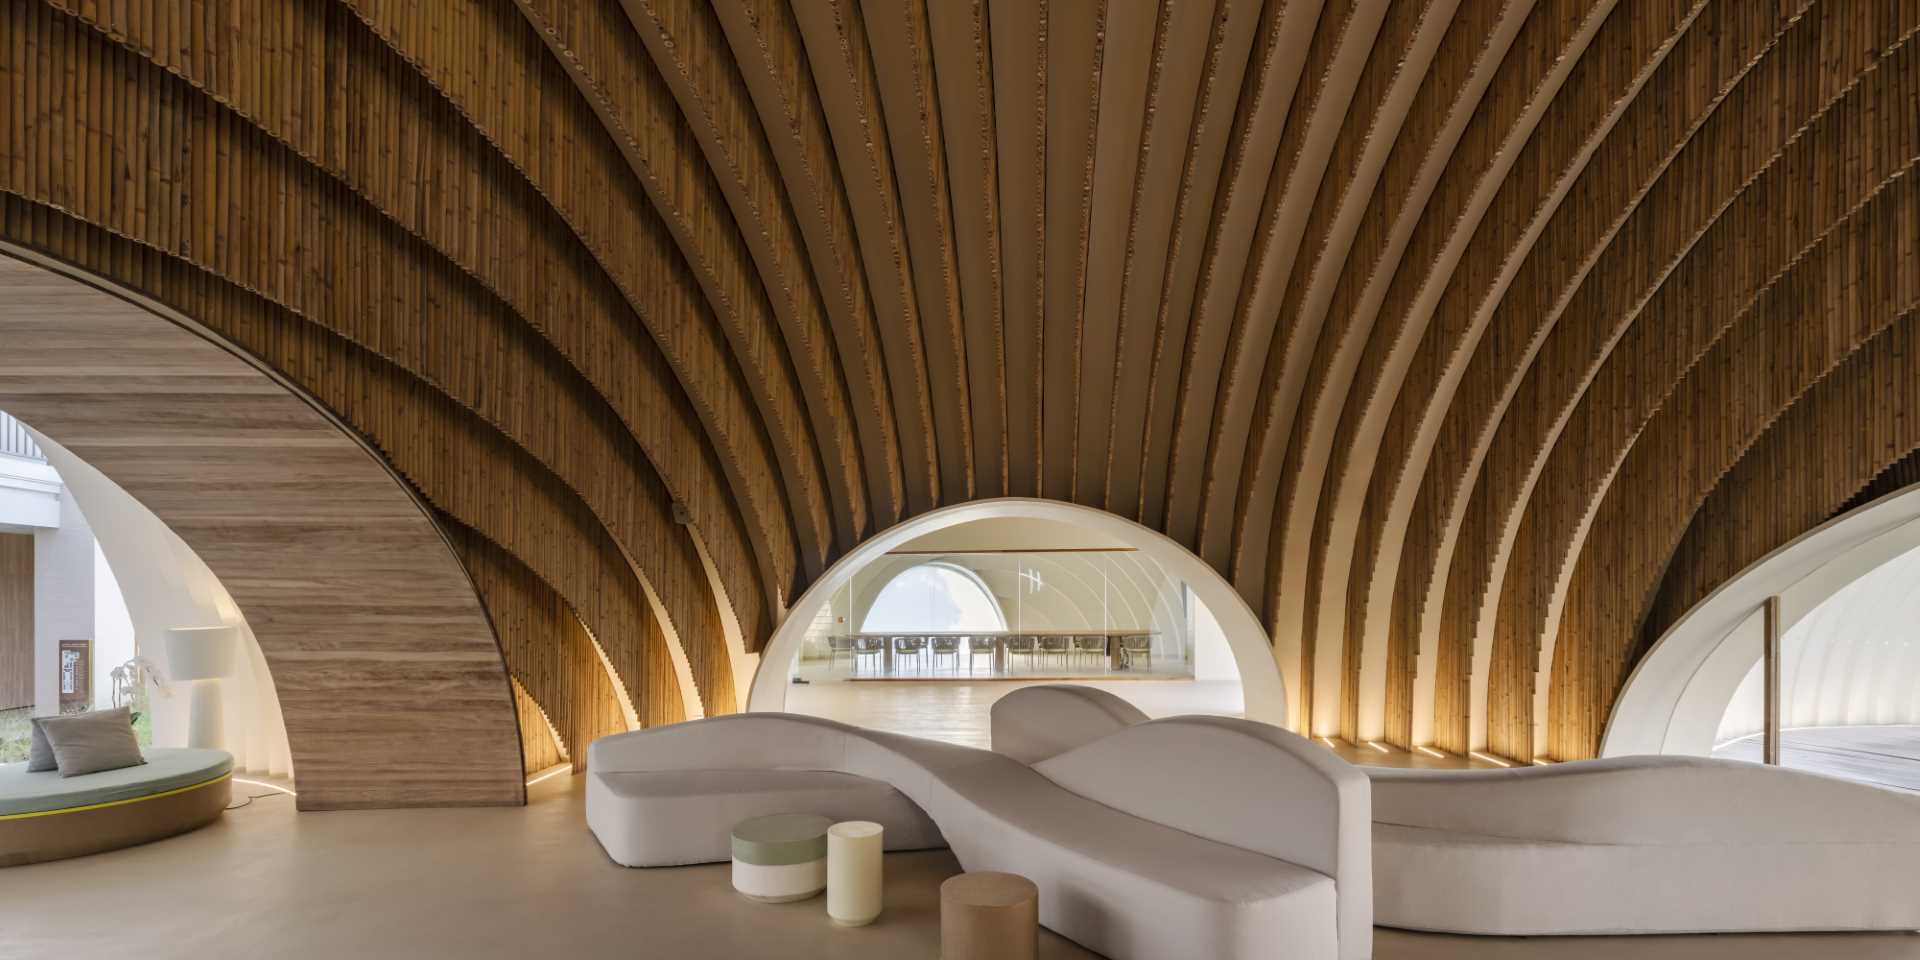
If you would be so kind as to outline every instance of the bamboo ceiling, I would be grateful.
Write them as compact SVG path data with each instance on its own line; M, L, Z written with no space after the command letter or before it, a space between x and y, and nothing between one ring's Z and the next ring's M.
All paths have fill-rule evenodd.
M1915 447L1910 338L1920 334L1920 201L1910 171L1920 152L1919 0L349 0L10 0L4 28L4 238L147 294L272 365L368 440L440 515L494 617L519 692L552 721L545 759L602 729L737 709L751 678L734 673L826 566L880 529L942 505L1003 495L1071 499L1162 529L1221 571L1269 626L1297 722L1320 734L1522 758L1591 756L1646 631L1843 503ZM1699 528L1703 507L1743 534ZM1870 419L1839 431L1827 409Z

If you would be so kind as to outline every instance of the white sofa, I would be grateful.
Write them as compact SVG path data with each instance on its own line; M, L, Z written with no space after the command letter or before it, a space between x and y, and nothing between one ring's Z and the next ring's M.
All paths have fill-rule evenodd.
M1375 916L1380 925L1455 933L1506 935L1920 929L1920 797L1792 770L1735 761L1649 755L1490 771L1368 770L1373 783Z
M994 702L989 713L992 750L1031 765L1149 719L1143 712L1117 695L1096 688L1063 684L1049 684L1019 688Z
M662 842L659 836L713 829L713 815L681 807L672 817L635 799L637 783L692 771L767 774L826 771L888 784L931 818L965 869L1019 872L1039 885L1041 924L1098 952L1117 958L1285 958L1354 960L1370 956L1372 933L1368 782L1358 770L1293 734L1264 724L1220 718L1184 717L1137 724L1032 766L989 751L867 731L823 719L783 714L744 714L601 738L589 747L588 825L617 861Z

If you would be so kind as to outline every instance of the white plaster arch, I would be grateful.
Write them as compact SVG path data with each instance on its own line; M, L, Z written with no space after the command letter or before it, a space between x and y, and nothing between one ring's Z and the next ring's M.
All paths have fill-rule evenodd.
M889 552L924 534L978 520L1008 518L1062 521L1121 540L1159 563L1169 574L1186 582L1222 627L1240 673L1247 718L1288 727L1287 704L1297 688L1297 679L1284 675L1259 620L1234 588L1202 559L1162 533L1109 512L1062 501L1027 498L996 498L949 506L909 519L868 539L846 555L816 581L791 608L768 643L753 681L747 709L755 711L784 710L789 670L815 612L857 572Z
M1761 605L1770 594L1781 596L1782 632L1790 629L1839 590L1892 559L1920 547L1920 485L1897 491L1831 520L1768 554L1722 585L1674 624L1642 659L1630 675L1607 725L1601 756L1664 753L1708 755L1727 706L1761 654Z

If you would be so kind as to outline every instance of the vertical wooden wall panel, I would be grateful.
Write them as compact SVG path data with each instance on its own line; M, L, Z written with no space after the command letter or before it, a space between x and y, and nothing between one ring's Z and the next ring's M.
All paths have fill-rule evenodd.
M0 711L34 706L34 599L34 536L29 533L0 533Z
M0 340L8 361L0 366L0 404L107 475L176 532L222 581L260 642L284 714L300 809L521 803L525 792L514 704L498 646L471 584L426 512L396 477L334 421L251 363L147 308L99 288L97 283L145 279L162 258L9 196L0 212L0 237L102 267L84 281L9 257L0 260Z

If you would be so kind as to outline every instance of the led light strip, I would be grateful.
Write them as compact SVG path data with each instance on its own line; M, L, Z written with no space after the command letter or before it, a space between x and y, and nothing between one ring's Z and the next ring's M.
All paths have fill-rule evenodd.
M1367 741L1367 745L1376 751L1383 754L1390 754L1392 750L1376 741Z
M295 791L272 783L235 777L231 782L235 783L263 787L290 796L297 796Z
M1468 756L1495 764L1500 767L1509 768L1514 765L1509 762L1493 756L1476 751L1470 751Z
M571 765L567 763L561 763L526 781L525 785L529 787L562 774L571 772Z
M1426 755L1439 759L1447 759L1448 755L1429 746L1420 746L1415 749Z

